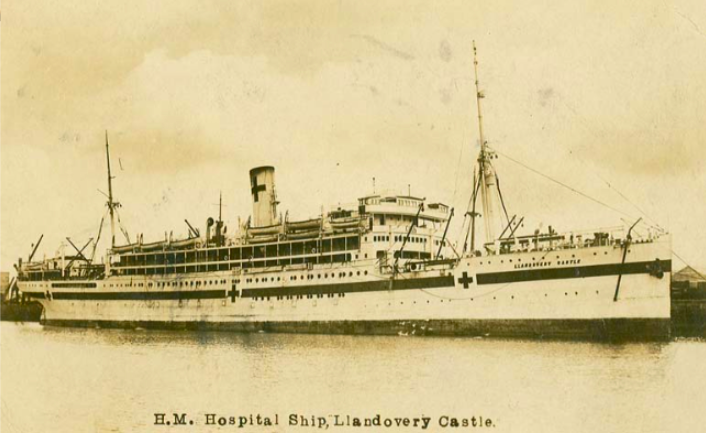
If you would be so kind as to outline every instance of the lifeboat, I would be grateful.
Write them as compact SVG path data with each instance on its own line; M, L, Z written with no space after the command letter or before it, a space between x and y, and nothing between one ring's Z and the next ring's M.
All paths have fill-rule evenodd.
M319 237L320 233L321 232L317 229L313 230L303 231L292 233L288 233L287 236L288 239L296 239L315 238Z
M254 236L275 235L281 232L281 224L276 225L267 226L259 227L251 227L247 229L249 236Z
M347 218L342 218L330 219L330 223L333 228L337 230L344 229L354 228L358 227L361 223L362 219L359 217L345 217Z
M163 249L168 245L167 241L159 241L150 243L144 244L143 243L140 247L142 251L153 251Z
M126 253L131 252L136 248L140 246L136 242L135 244L131 244L123 246L115 247L112 248L112 252L118 254Z
M276 242L278 239L278 234L274 234L272 235L266 235L254 237L249 238L248 241L249 244L253 244L271 242Z
M311 219L302 221L288 222L287 225L287 231L295 231L311 229L320 229L322 220L320 218Z
M181 249L192 247L199 247L200 243L199 238L190 238L188 239L178 240L171 242L170 247L174 248Z

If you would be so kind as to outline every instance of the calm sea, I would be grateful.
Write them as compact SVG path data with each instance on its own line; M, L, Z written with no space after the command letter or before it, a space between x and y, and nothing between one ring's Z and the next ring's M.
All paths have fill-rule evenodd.
M582 342L551 342L482 339L209 333L55 328L2 322L1 329L1 424L3 433L36 432L225 432L358 432L363 433L423 431L564 432L623 432L706 431L706 342L683 340L660 344L602 344ZM155 414L163 414L172 425L155 425ZM184 414L187 425L173 425L175 413ZM275 424L271 426L257 425L258 416ZM372 426L352 427L355 418ZM244 427L238 427L241 417L248 419ZM462 425L451 428L452 418Z

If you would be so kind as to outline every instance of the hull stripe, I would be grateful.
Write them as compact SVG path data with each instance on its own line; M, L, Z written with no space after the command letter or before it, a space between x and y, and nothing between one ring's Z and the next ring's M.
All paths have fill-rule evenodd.
M442 277L422 278L404 280L400 279L394 281L386 280L379 281L335 284L310 285L290 287L275 287L255 289L243 289L240 297L247 298L266 296L286 296L369 292L393 290L407 290L431 288L454 287L454 277L450 275ZM159 300L206 299L220 299L228 297L227 290L212 290L206 291L120 292L52 292L52 299L57 300L132 300L136 301ZM26 294L33 298L46 299L45 293L37 292L32 292Z
M388 280L370 281L350 283L309 285L286 287L250 288L241 290L240 297L246 298L261 297L321 295L344 293L353 293L442 288L454 287L454 277L449 275L440 277ZM615 264L546 269L537 269L488 273L480 273L476 275L478 285L595 277L623 274L648 274L655 270L655 261L628 263L624 265ZM218 299L229 297L226 289L218 290L115 292L52 292L52 299L59 300L129 300L136 301L159 300ZM671 272L671 260L660 261L661 272ZM35 299L46 299L44 292L27 292L28 296Z
M176 291L154 292L52 292L51 297L55 300L131 300L136 301L159 300L175 300L198 299L218 299L226 297L226 290L211 290L207 291ZM46 298L45 293L27 293L30 297L42 299Z
M449 276L426 278L407 279L371 281L351 283L312 285L289 287L276 287L257 289L244 289L242 292L242 297L269 296L311 295L345 293L376 292L391 290L406 290L449 287L454 287L454 277L450 274Z
M652 261L643 262L627 263L623 265L619 264L596 265L577 267L536 269L504 272L477 274L477 283L480 285L519 282L547 280L566 279L594 277L618 275L621 273L624 275L633 274L648 274L654 271L656 262ZM659 266L662 272L671 272L671 260L659 261Z
M330 334L449 336L475 336L574 339L619 340L664 340L670 336L670 320L666 318L622 318L616 319L605 318L601 319L522 319L494 320L470 319L448 320L439 319L425 320L296 321L288 322L268 321L202 322L190 321L128 321L48 320L47 325L130 328L193 330L197 331L210 330L215 331L297 333Z

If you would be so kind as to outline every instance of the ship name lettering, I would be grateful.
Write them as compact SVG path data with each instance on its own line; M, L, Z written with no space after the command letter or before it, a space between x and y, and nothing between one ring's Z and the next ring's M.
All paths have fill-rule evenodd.
M481 416L474 416L470 418L458 418L447 416L441 416L439 419L439 426L443 428L452 427L452 428L465 427L492 427L494 422L489 418L485 418Z
M431 417L414 417L412 418L406 417L384 418L379 414L371 417L363 418L347 415L333 415L333 421L331 425L338 427L344 426L349 427L390 427L394 426L399 427L409 427L418 428L422 430L428 429L432 419Z
M518 264L514 265L514 269L522 269L529 268L546 267L551 266L553 262L549 261L548 262L544 262L528 263Z

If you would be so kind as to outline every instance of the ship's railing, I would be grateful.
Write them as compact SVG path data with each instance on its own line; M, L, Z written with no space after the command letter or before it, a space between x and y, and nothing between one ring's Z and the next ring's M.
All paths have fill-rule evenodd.
M588 230L578 230L559 234L555 232L541 233L499 239L494 242L484 244L486 251L489 255L506 254L519 252L548 251L564 249L572 249L593 247L610 246L618 247L622 245L627 234L627 229L623 226L614 226ZM652 242L661 235L661 232L655 232L651 229L644 230L634 229L631 236L635 242Z

